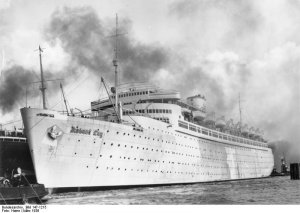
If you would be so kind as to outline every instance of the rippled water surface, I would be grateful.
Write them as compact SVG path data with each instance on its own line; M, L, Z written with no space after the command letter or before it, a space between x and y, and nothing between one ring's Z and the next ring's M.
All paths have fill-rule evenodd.
M187 185L179 185L159 187L152 187L112 190L88 192L73 192L53 194L51 199L46 202L46 204L101 204L300 204L300 180L292 180L288 177L274 177L272 178L226 182L206 183Z

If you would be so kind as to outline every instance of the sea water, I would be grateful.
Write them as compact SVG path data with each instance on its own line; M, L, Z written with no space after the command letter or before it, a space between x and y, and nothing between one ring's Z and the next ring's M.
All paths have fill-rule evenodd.
M290 180L290 177L287 176L283 177L274 177L259 179L232 181L208 183L203 183L187 185L177 185L157 187L149 187L125 189L87 192L73 192L53 194L51 199L50 199L44 204L69 204L73 205L84 204L97 204L101 205L110 204L163 204L167 205L170 204L196 204L200 205L209 204L277 204L300 204L300 180Z

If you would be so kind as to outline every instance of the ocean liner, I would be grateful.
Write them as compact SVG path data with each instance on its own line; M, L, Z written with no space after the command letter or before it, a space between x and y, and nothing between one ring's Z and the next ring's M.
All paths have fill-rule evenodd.
M81 114L77 116L71 113L61 113L47 108L45 100L45 86L43 76L41 89L43 96L43 108L22 108L21 112L30 148L37 180L48 188L73 187L106 187L192 183L269 177L274 165L273 154L263 137L261 132L240 123L235 125L231 119L227 123L224 117L215 119L215 113L206 113L205 96L198 95L182 99L179 92L171 90L164 90L147 83L136 83L118 84L118 71L117 48L115 48L115 56L113 62L115 69L115 85L109 92L103 79L102 80L109 97L91 103L91 113L87 115ZM116 29L116 41L119 34Z

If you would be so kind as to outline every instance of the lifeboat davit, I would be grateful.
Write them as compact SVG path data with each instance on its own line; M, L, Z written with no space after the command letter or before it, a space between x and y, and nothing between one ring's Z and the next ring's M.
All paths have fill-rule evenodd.
M219 117L216 121L216 127L222 129L224 128L226 124L225 119L225 118L226 117L223 116Z

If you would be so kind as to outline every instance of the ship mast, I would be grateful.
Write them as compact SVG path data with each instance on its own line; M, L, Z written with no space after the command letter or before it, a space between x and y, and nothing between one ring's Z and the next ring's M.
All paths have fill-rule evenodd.
M239 94L239 107L240 121L240 135L242 131L242 113L241 106L240 93Z
M118 86L119 82L118 71L118 36L123 35L118 33L118 16L116 13L116 22L115 35L112 36L115 37L115 44L114 53L115 53L113 61L113 65L115 68L115 106L118 120L121 122L119 112L120 114L120 109L118 99Z
M42 49L39 44L39 50L38 48L39 52L40 64L41 80L41 85L40 89L42 93L43 107L43 109L47 109L46 104L45 90L46 90L45 82L43 72L42 61L42 57L41 53L44 51Z
M115 47L114 52L115 50L115 58L113 60L113 65L115 68L115 105L117 113L119 113L118 98L118 53L117 55L118 49L117 50L118 46L118 39L117 41L118 33L118 17L116 13L116 21L115 38Z

